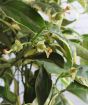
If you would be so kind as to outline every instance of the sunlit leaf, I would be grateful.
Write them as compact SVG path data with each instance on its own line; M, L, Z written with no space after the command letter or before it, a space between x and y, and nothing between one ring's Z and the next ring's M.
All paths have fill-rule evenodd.
M65 40L62 38L56 35L53 35L53 37L57 42L60 46L61 44L61 46L65 51L66 52L62 54L67 58L65 59L67 59L65 67L66 66L68 68L72 66L72 55L70 47L66 40Z
M79 83L75 81L71 83L70 86L68 86L67 90L77 96L85 102L88 103L88 87L84 86Z
M88 50L82 46L76 43L74 43L75 46L77 51L77 55L86 60L88 60L88 53L87 55L88 51Z
M87 0L67 0L70 2L78 1L85 9L87 6Z
M88 87L88 66L84 65L86 66L80 66L78 69L77 75L75 79L77 82L83 85Z
M62 94L56 94L53 98L50 103L50 105L72 105L70 101L66 99L64 95Z
M87 88L88 86L88 79L86 78L81 77L77 76L75 79L75 81L76 81L82 85L86 86Z

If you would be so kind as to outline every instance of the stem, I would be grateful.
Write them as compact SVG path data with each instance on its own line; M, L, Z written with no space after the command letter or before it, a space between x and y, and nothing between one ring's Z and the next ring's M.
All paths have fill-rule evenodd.
M43 31L45 27L44 27L34 36L31 40L31 42L34 42L37 37L40 36Z
M23 78L24 77L23 73L24 74L23 68L25 67L22 65L21 72L21 77L23 85L25 85Z
M58 81L59 78L60 80L60 78L62 74L62 72L57 78L54 85L52 87L52 91L50 99L48 105L49 105L52 99L56 94L53 94L54 89ZM60 91L59 94L60 94L66 91L66 89L64 89Z
M52 91L50 99L48 105L49 105L53 97L53 95L54 85L52 88Z

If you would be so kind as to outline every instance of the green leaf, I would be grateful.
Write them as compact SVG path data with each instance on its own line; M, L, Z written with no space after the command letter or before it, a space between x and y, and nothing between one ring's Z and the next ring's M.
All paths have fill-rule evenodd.
M3 63L5 64L0 64L0 69L7 68L11 67L11 64L9 63Z
M85 9L87 5L87 0L67 0L70 2L78 1Z
M38 104L36 97L32 103L28 103L24 105L38 105Z
M79 33L78 33L74 30L70 28L62 28L62 33L65 37L67 39L73 42L74 42L78 43L82 41L82 39Z
M70 1L70 3L75 1L73 0L68 0L69 3Z
M82 37L82 47L86 48L88 51L88 34L83 34ZM83 65L87 65L88 63L88 61L85 59L81 58L80 63Z
M83 36L82 34L83 44L82 42L83 48L84 46L87 50L88 48L88 34L84 34Z
M78 0L78 1L85 9L87 6L87 0Z
M68 91L79 97L80 99L87 103L88 103L88 87L82 85L75 81L73 82L68 86L67 91Z
M77 20L74 20L70 21L72 20L63 19L62 24L62 26L66 26L76 21Z
M88 66L84 65L85 66L80 66L78 69L78 70L75 80L81 84L88 87Z
M63 54L66 58L67 62L66 60L65 66L66 68L70 68L72 65L72 56L71 49L69 45L66 40L56 35L53 35L53 37L57 42L65 51Z
M41 67L37 78L36 81L35 85L36 95L38 101L38 105L44 105L45 102L49 95L51 88L52 84L51 77L50 76L44 68L45 67Z
M86 60L88 60L88 50L82 46L76 43L74 43L75 46L77 51L77 55Z
M81 66L77 69L79 69L77 73L78 76L81 76L85 78L88 78L88 66L86 65L82 65L84 66Z
M66 71L67 70L65 70L62 68L61 68L54 63L52 62L43 61L44 67L47 71L48 72L52 74L52 73L59 74Z
M2 78L4 80L5 84L5 86L4 87L0 86L0 97L1 97L11 103L16 103L17 99L17 98L16 94L12 93L10 90L10 86L12 82L13 78L12 70L10 69L5 69L3 74L2 74L0 78Z
M30 29L34 32L39 32L44 26L44 22L40 15L33 9L32 8L21 1L17 0L8 0L8 2L2 3L0 4L0 8L2 8L2 9L7 15L8 16L13 19L18 23Z
M29 76L25 76L27 77L26 83L24 86L24 99L25 103L32 103L35 98L36 98L35 89L35 83L37 76L39 72L39 70L36 70L32 78L31 76L28 77ZM28 75L28 73L26 74ZM30 78L30 81L29 79Z
M88 79L82 77L76 76L75 81L76 81L82 85L86 86L87 88L88 86Z
M53 22L54 24L58 24L59 21L60 25L63 17L64 10L56 3L52 3L54 2L48 3L50 2L47 3L43 1L32 1L31 4L31 6L39 11L40 11L45 14L49 17L49 21Z
M70 101L66 99L64 95L62 94L56 94L53 98L50 103L50 105L72 105Z
M6 87L4 87L0 86L0 97L1 97L12 103L16 103L16 95L15 94L11 92L6 90Z
M60 27L57 27L59 26L51 23L46 22L46 26L47 26L49 32L55 34L60 35L61 31L60 32Z
M1 77L2 78L5 80L7 80L9 85L11 85L13 78L13 76L12 69L5 69L5 71Z
M0 18L0 43L4 44L6 47L10 48L12 43L12 40L10 39L15 39L11 36L13 36L13 34L12 30L6 31L5 33L6 28L7 29L9 28L5 25L8 24L7 22ZM4 24L5 23L7 24ZM8 37L9 36L11 37Z
M54 52L52 52L49 57L50 58L47 58L46 53L38 53L34 55L29 57L31 59L36 60L40 60L40 61L44 60L47 61L45 60L53 62L57 65L61 67L64 67L64 58L60 55Z

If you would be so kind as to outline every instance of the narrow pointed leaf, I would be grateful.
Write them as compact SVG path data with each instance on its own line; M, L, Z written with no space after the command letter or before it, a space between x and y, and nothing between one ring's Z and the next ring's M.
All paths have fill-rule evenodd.
M36 92L36 96L38 101L38 105L44 105L45 102L49 95L51 89L52 83L50 75L48 74L46 70L42 67L41 68L39 72L38 76L36 80L35 88Z
M8 2L1 3L0 6L0 7L7 15L8 16L15 20L16 22L30 29L34 32L37 32L41 30L44 26L44 22L40 15L32 8L21 1L17 0L8 0Z

